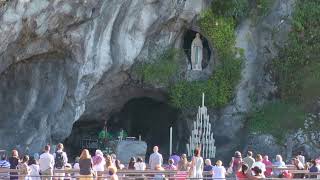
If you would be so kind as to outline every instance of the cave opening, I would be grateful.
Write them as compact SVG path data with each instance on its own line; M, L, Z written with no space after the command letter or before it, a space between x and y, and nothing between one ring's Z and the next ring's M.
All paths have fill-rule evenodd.
M195 38L197 33L201 34L200 35L200 39L202 40L203 48L203 54L202 69L205 69L208 65L212 55L212 51L210 47L210 45L207 39L200 33L196 31L190 29L185 32L183 40L183 47L184 51L187 56L189 64L191 64L191 45L194 38Z
M160 148L160 151L164 157L169 157L169 130L170 126L173 126L173 144L177 143L178 139L176 138L178 133L176 128L179 114L179 110L166 103L148 97L132 98L117 112L111 114L109 119L107 121L107 131L115 136L123 129L129 137L136 137L137 141L141 134L141 139L147 143L147 152L146 157L148 157L152 151L152 147L157 144ZM71 134L65 141L66 150L72 157L79 156L81 149L81 140L86 139L98 139L98 134L105 126L105 121L80 120L74 123ZM173 146L173 152L178 149ZM93 154L95 149L91 150Z

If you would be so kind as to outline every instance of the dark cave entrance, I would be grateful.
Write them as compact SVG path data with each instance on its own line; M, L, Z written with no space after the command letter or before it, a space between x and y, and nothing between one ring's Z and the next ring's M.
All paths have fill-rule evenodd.
M190 29L185 32L183 40L183 47L184 51L187 56L189 64L191 64L191 45L193 40L196 36L196 33L199 33L202 41L203 47L203 55L202 68L205 69L208 65L212 55L212 51L210 47L210 45L207 39L200 33L196 31Z
M168 104L163 102L157 101L151 98L145 97L140 98L135 98L128 101L123 107L120 112L112 115L107 124L109 131L114 132L121 131L119 130L124 129L129 136L138 138L140 134L144 142L145 140L148 146L147 153L147 157L151 151L154 145L158 145L160 147L160 151L164 156L168 156L169 152L169 130L170 126L173 126L173 137L175 137L177 133L175 126L176 126L179 113L179 111ZM173 145L175 142L173 139Z
M146 157L148 157L154 145L158 145L163 156L166 157L169 155L169 130L170 126L173 126L173 153L177 150L174 144L178 142L177 121L180 112L165 102L161 102L147 97L142 97L140 98L134 98L130 100L123 106L119 112L113 113L107 121L107 129L111 134L116 135L122 129L127 132L128 136L138 138L140 134L143 141L147 142L148 148ZM70 157L74 158L75 156L79 156L82 148L81 140L86 139L98 139L98 134L104 127L105 121L81 120L74 123L72 131L69 137L64 142L66 150ZM93 154L95 149L91 149Z

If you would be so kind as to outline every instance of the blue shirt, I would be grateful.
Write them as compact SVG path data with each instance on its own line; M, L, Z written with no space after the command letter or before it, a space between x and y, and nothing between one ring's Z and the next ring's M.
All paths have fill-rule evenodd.
M318 172L319 170L316 166L312 166L309 170L309 172Z
M0 168L10 168L10 163L8 161L4 160L0 160Z

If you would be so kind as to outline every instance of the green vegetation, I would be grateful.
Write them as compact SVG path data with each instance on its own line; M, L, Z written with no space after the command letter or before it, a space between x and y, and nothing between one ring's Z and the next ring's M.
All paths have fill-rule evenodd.
M280 50L279 57L273 60L272 66L273 74L279 89L280 101L273 104L267 104L258 111L253 114L249 121L252 131L259 132L264 132L268 131L277 138L281 139L288 131L300 128L304 128L303 123L304 123L305 115L318 97L320 96L320 56L319 52L320 46L320 0L298 0L297 2L295 11L293 15L293 22L287 45ZM309 127L306 131L312 131Z
M234 32L235 28L234 19L231 17L224 17L215 15L210 9L202 13L199 22L202 32L209 38L210 42L213 42L219 58L220 64L217 66L213 75L209 80L205 81L190 82L182 81L178 83L171 88L170 94L173 105L179 108L196 107L201 104L201 95L203 91L206 95L206 104L210 107L221 107L227 104L232 98L235 86L240 78L241 70L241 65L243 54L240 50L235 48L235 37Z
M211 7L214 14L221 17L232 17L237 21L238 21L242 18L248 16L249 8L249 1L247 0L214 0Z
M249 119L249 123L250 131L264 134L272 134L279 142L283 142L287 133L302 127L304 122L305 114L302 108L296 105L286 103L279 101L268 103L263 108L251 114Z
M257 16L262 17L268 14L268 13L275 1L276 0L255 0L255 2L256 8L255 6L256 11L255 11Z
M231 17L237 22L235 23L239 23L241 19L248 17L250 15L254 20L258 21L260 19L259 18L263 17L268 14L268 13L275 1L276 0L213 0L211 8L213 13L218 16L223 17Z
M299 0L295 12L293 16L293 25L292 30L289 36L288 45L283 48L280 52L279 58L275 59L273 62L274 76L276 77L280 90L280 95L282 100L298 103L310 103L310 99L312 102L312 97L319 96L320 94L320 56L319 52L320 46L320 1L316 0Z
M177 74L179 67L179 61L181 58L182 53L180 50L176 49L168 49L158 54L148 62L146 63L140 64L136 66L135 71L146 83L153 84L157 84L163 86L169 86L172 81L174 76Z

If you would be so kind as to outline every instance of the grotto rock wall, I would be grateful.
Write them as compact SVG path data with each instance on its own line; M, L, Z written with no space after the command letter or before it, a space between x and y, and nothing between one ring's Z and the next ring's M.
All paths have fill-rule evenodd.
M171 1L153 0L129 0L125 1L111 0L74 0L70 1L50 0L19 0L3 3L0 8L0 113L1 121L0 136L5 138L0 139L0 148L8 148L17 147L23 150L27 147L33 151L38 151L46 143L55 143L62 140L69 135L73 123L81 117L99 118L104 113L107 117L113 108L120 107L133 96L158 96L145 90L127 87L125 83L131 78L126 72L138 57L145 56L155 47L165 47L169 45L174 45L183 30L184 26L192 21L206 5L208 1L191 0L187 1L175 0ZM178 31L170 31L172 24L179 24ZM155 98L165 98L161 96Z

